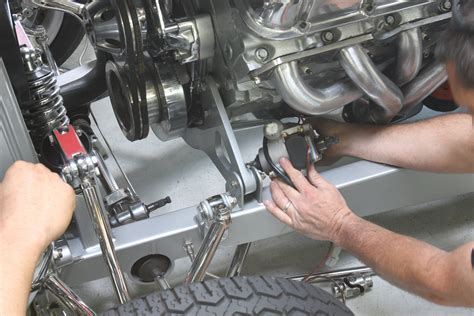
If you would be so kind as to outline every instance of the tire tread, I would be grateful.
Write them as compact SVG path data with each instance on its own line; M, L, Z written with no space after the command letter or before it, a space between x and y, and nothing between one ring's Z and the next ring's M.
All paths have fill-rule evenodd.
M354 315L348 308L328 293L317 287L307 284L284 279L265 276L254 276L250 277L238 277L227 279L219 279L179 286L173 289L153 293L110 310L101 315L116 316L169 315L312 315Z

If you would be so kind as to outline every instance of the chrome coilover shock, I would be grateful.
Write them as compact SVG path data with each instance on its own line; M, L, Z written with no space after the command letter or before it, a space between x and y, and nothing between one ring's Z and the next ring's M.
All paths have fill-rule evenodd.
M21 110L35 148L38 153L40 153L45 139L57 128L67 127L69 123L69 119L60 94L59 87L57 83L56 76L49 66L42 62L41 53L39 50L24 46L20 48L31 96L30 101L21 105Z

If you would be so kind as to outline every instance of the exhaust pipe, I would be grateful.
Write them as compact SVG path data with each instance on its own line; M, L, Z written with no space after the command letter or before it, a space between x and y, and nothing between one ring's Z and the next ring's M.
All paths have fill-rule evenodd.
M400 33L398 40L398 50L397 63L394 75L394 82L399 86L403 86L413 80L417 76L421 69L423 57L423 48L421 31L417 28L416 28Z
M315 88L308 85L301 76L297 61L279 65L275 70L273 76L273 84L285 102L292 108L301 113L308 115L322 115L333 111L362 97L363 93L358 89L349 81L342 81L325 88Z
M400 112L403 106L403 101L404 97L402 92L396 84L378 70L376 66L370 58L364 51L360 45L354 45L354 46L343 48L340 53L340 61L341 65L356 86L366 93L366 95L380 107L382 111L376 111L372 116L374 120L379 123L387 123Z
M447 80L448 76L447 75L446 69L444 64L435 62L433 64L427 67L420 73L418 77L403 88L403 90L405 97L403 108L399 115L403 116L410 111L413 107L417 105L421 102L432 93Z

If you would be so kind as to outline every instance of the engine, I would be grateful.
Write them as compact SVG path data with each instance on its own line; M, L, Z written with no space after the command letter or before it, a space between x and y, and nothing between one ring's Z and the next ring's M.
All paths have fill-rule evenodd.
M121 1L111 0L110 4L92 5L87 8L88 20L87 28L91 40L96 48L114 56L106 65L108 88L116 116L126 137L132 141L147 137L150 128L162 141L183 136L187 127L197 126L206 120L206 106L201 100L204 78L211 77L215 80L228 114L232 119L250 112L258 116L280 118L285 115L310 116L340 113L346 120L371 123L385 123L405 117L426 97L446 80L445 70L434 60L434 49L438 36L450 17L451 1L409 1L255 0L230 1L210 0L188 1Z
M279 165L279 158L286 157L300 170L322 159L325 150L338 141L337 137L319 135L306 118L326 115L351 123L386 124L405 120L421 111L423 101L447 80L446 68L436 60L436 45L444 28L450 23L452 2L448 0L316 0L101 0L89 1L43 0L12 1L12 11L0 7L0 22L4 45L0 57L0 77L13 84L6 86L0 106L6 109L8 124L0 116L0 126L10 127L14 117L19 126L4 135L9 148L31 147L29 156L10 155L16 159L39 160L61 175L85 199L75 212L75 219L64 239L55 242L44 255L44 266L34 278L33 288L46 287L66 306L78 314L94 314L67 286L110 277L119 303L131 300L128 285L157 283L162 290L169 288L165 277L174 267L172 263L187 256L192 262L184 283L198 282L211 275L207 270L221 241L238 246L226 277L238 275L252 242L289 232L270 218L262 202L270 193L264 182L268 175L278 177L290 185L291 181ZM108 95L121 131L130 142L145 139L152 131L162 142L182 137L188 145L207 154L226 181L224 193L203 200L199 205L155 216L149 214L171 202L170 196L148 204L142 201L115 157L97 122L91 124L90 103ZM369 213L396 208L401 202L414 204L471 189L472 178L462 176L421 174L364 161L351 161L327 170L330 181L343 190L349 202ZM77 36L80 41L85 34L95 50L97 61L64 72L43 27L33 28L28 18L41 16L39 10L63 14L62 28L69 25L68 17L85 30ZM244 160L235 132L243 129L263 127L263 142L253 161ZM113 158L125 183L120 187L105 161L108 156ZM359 198L361 192L378 192L375 205ZM430 184L429 194L404 196L407 191L422 188ZM404 186L404 190L379 190L381 178L387 180L386 188ZM35 38L41 49L33 47L26 33Z

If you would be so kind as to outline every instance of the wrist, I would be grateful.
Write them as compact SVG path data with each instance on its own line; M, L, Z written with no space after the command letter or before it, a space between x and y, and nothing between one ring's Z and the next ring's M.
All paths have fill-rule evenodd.
M339 224L338 229L335 234L332 241L339 247L346 248L348 242L353 238L353 234L356 229L357 225L361 218L359 217L350 210L349 209L345 216L341 219Z
M47 246L47 242L38 236L27 238L29 232L17 231L10 231L7 229L0 233L0 235L2 242L0 246L2 254L4 254L10 257L18 255L21 256L28 254L27 257L37 261Z

